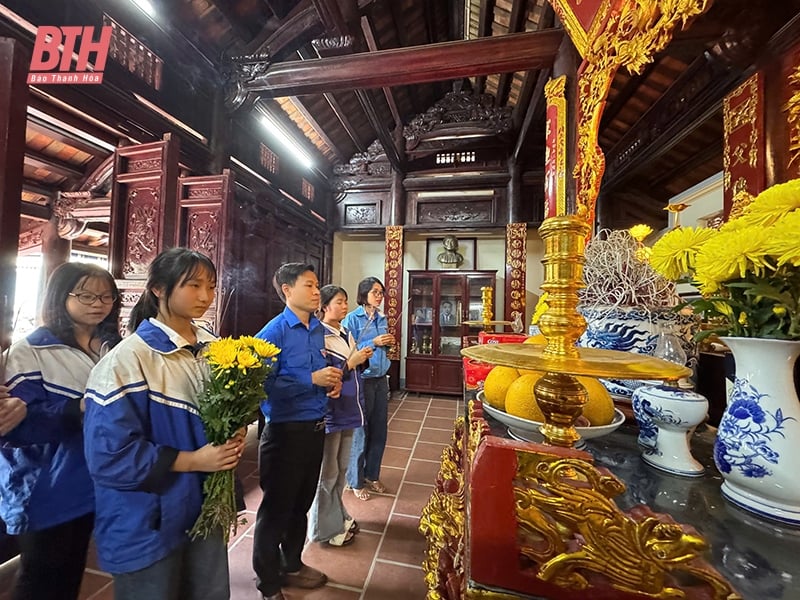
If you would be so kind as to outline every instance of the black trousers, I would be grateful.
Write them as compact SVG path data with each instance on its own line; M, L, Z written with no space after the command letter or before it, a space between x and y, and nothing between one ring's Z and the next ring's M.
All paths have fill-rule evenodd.
M324 447L325 431L323 421L266 424L261 436L259 450L260 485L263 491L263 498L257 513L254 535L253 567L257 577L257 586L263 595L269 596L280 591L282 574L298 571L302 567L301 556L305 541L307 526L307 514L315 497Z
M44 530L23 533L17 536L21 552L19 572L13 596L13 600L77 600L86 562L88 546L94 524L94 512L70 521Z

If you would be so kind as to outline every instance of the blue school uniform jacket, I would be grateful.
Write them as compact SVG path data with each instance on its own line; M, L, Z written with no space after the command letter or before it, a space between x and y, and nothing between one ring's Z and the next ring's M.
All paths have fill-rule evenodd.
M348 314L342 322L343 326L347 328L358 342L359 349L369 346L373 348L373 355L369 361L369 366L363 371L362 378L376 378L385 376L391 366L391 362L387 355L387 346L375 346L373 339L379 335L388 333L388 319L383 313L377 312L370 318L367 314L364 306L360 306Z
M326 433L363 427L365 416L364 399L360 366L353 371L346 367L347 359L356 348L354 338L344 329L338 330L324 323L325 331L325 341L326 357L329 365L343 370L342 389L339 397L329 399L327 413L325 417Z
M83 351L66 345L47 328L41 327L9 348L5 385L9 387L11 395L21 398L27 405L27 417L6 436L0 436L0 516L11 534L42 530L73 520L94 511L93 488L84 457L80 405L86 382L94 363Z
M179 451L195 451L207 443L197 404L208 368L204 358L198 357L185 339L158 321L142 321L135 333L126 338L97 364L87 383L84 425L86 459L95 486L96 504L95 536L101 568L115 574L136 571L154 564L188 540L188 532L199 515L203 499L202 486L205 474L199 472L179 473L171 470ZM217 338L205 330L197 328L198 343L207 343Z

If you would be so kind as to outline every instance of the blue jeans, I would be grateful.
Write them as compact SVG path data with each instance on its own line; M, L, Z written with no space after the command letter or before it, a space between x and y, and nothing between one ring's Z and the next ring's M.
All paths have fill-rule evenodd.
M200 537L195 540L187 542L162 559L143 569L134 572L114 575L114 600L228 600L230 596L227 550L220 531L205 538Z
M364 379L365 413L366 422L365 426L354 430L353 441L347 473L347 482L350 487L356 489L363 488L365 478L374 481L379 479L382 459L387 439L389 386L386 376Z

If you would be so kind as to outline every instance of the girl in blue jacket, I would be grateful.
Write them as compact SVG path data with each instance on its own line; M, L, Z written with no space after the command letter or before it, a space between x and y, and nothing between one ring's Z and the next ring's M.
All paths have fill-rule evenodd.
M84 391L90 371L105 350L119 341L118 323L120 308L119 295L111 274L95 264L65 263L54 270L47 285L42 311L43 325L8 350L5 385L9 399L24 403L24 418L0 437L0 513L9 533L17 536L21 552L20 569L13 596L14 600L70 600L78 597L94 520L94 493L83 452L82 412Z
M326 432L321 470L315 498L309 513L308 536L311 541L325 542L334 546L342 546L351 543L357 530L357 524L349 515L342 500L354 429L364 426L365 418L363 388L359 366L366 362L372 355L371 346L358 350L354 338L341 325L341 321L346 317L348 308L347 293L342 287L327 284L320 291L320 306L319 315L325 328L325 346L327 363L342 370L342 389L339 397L330 399L327 413L325 417Z
M366 424L355 431L347 475L347 483L358 499L369 500L370 492L385 493L386 488L379 478L382 459L387 439L389 391L387 373L391 364L386 350L395 343L395 338L388 330L388 321L380 308L384 299L384 286L376 277L368 277L359 282L357 298L358 308L347 315L342 324L353 334L359 348L372 348L374 354L363 374Z
M184 248L172 248L161 253L151 264L146 288L130 315L129 328L135 331L103 358L91 374L86 391L85 452L97 500L95 536L101 568L114 575L115 600L228 600L230 594L227 553L222 534L191 540L187 534L198 517L203 500L202 487L205 473L235 468L243 450L243 434L220 446L208 445L196 404L208 369L202 354L207 343L217 338L192 322L205 314L215 296L216 269L204 254Z

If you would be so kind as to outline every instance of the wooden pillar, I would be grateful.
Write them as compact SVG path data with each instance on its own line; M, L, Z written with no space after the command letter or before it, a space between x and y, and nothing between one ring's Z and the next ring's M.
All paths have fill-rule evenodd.
M507 219L508 223L516 223L520 221L521 207L521 169L518 163L513 156L509 156L507 164L509 175L509 179L507 187L507 202L508 212Z
M402 226L405 222L406 192L403 184L404 174L393 167L392 172L390 195L390 207L389 224L393 226ZM397 127L394 134L395 143L400 150L401 156L405 156L404 146L405 142L401 127Z
M569 37L565 35L555 58L553 67L552 80L563 75L567 78L564 92L566 99L566 151L565 174L566 210L567 214L574 214L576 210L576 191L575 180L572 176L576 162L576 117L578 109L577 73L582 60L575 46Z
M25 146L26 112L28 101L28 89L26 78L30 57L18 40L0 38L0 166L0 252L0 346L4 349L10 344L16 281L16 259L19 241L21 200Z

